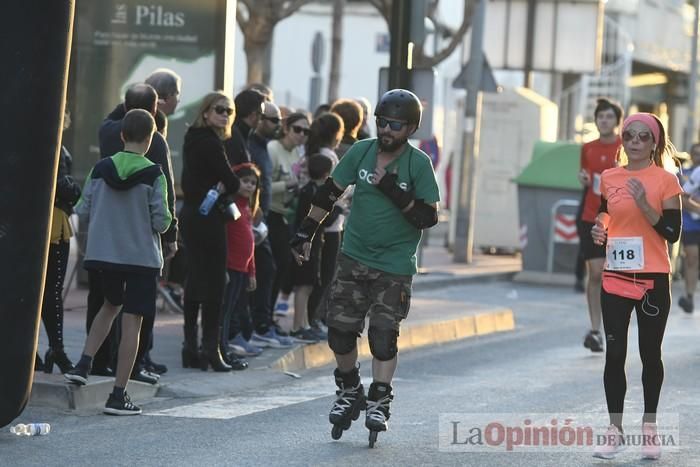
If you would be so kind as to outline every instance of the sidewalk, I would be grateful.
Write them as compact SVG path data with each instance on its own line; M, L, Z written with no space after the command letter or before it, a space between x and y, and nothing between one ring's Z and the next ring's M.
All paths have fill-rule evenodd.
M415 276L411 310L402 331L399 344L402 350L443 343L473 336L515 329L514 313L508 308L486 308L476 303L469 303L422 299L420 291L478 281L507 280L520 270L520 257L476 255L473 264L454 264L450 253L441 246L429 245L423 253L423 267L427 273ZM280 371L295 372L332 363L332 353L325 342L288 349L266 349L261 356L249 359L250 368L244 371L225 374L182 368L180 359L183 316L160 310L160 305L155 326L155 347L152 352L153 359L168 366L169 371L156 386L133 382L129 383L129 391L134 400L145 400L155 396L176 397L212 397L235 393L247 388L263 386L280 377ZM70 409L85 409L101 407L111 389L113 382L111 378L90 377L90 385L80 388L65 383L61 374L48 375L36 372L30 404ZM65 302L64 340L67 353L75 362L79 357L85 337L85 318L87 290L73 286ZM39 352L42 357L47 347L47 340L42 326L39 341ZM359 346L361 358L369 358L369 350L365 336Z

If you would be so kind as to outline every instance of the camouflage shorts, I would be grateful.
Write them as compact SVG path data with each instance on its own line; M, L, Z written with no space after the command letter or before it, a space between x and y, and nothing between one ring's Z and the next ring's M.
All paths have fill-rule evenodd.
M327 325L344 331L361 333L364 329L365 319L369 314L370 326L385 329L399 330L400 322L407 317L410 305L412 281L412 275L397 275L371 268L341 253L338 259L336 276L331 286L327 306Z

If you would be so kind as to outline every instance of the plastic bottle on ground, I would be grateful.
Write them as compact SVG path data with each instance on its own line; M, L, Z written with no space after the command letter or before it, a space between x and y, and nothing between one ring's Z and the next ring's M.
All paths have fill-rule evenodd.
M50 432L51 426L47 423L31 423L27 424L18 424L10 428L10 432L18 436L41 436L46 435Z

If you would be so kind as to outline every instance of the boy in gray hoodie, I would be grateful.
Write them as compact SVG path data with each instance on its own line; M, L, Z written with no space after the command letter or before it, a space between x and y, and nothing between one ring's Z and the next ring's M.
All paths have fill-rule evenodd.
M90 329L81 358L76 367L64 375L69 381L82 385L86 384L93 357L109 332L115 317L122 311L122 333L119 350L114 389L106 404L104 412L115 415L133 415L141 413L141 409L131 402L125 390L134 362L138 346L139 332L143 317L155 315L156 291L156 279L163 265L159 234L167 230L172 220L167 201L167 182L161 168L144 157L150 145L156 126L153 118L147 111L136 109L128 112L122 122L121 136L124 142L124 150L98 162L88 176L81 198L75 209L78 214L89 216L88 239L83 267L98 272L101 278L105 301Z

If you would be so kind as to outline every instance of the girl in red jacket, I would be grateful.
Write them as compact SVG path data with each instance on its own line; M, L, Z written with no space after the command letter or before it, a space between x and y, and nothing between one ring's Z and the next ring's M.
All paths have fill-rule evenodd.
M222 338L226 352L222 352L234 369L246 369L247 363L238 357L259 355L263 350L249 343L253 330L248 305L248 292L256 290L255 260L254 256L255 242L252 228L254 213L259 209L260 171L253 163L243 163L233 167L233 171L240 179L240 188L234 199L241 215L237 220L230 220L227 224L227 269L229 280L226 288L223 313Z

